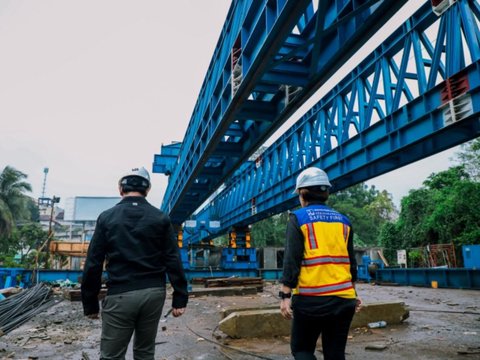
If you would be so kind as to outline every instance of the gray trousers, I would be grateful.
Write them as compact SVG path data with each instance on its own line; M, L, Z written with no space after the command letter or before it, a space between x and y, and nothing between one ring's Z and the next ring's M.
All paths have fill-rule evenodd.
M149 288L106 296L102 303L102 330L100 350L101 353L100 360L123 360L129 344L132 334L134 334L133 349L134 360L153 360L155 352L155 342L158 326L166 296L165 288Z

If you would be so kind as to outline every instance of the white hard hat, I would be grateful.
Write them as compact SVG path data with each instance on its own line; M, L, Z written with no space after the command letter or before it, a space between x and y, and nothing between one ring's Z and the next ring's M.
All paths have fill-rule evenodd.
M139 167L141 168L133 168L128 172L121 177L119 181L119 185L126 185L127 181L125 180L130 177L138 177L143 179L147 181L141 184L148 188L150 185L150 177L149 172L143 167Z
M302 171L299 175L296 180L296 187L294 193L298 194L298 189L302 188L314 186L323 186L330 187L332 186L325 171L315 167L311 167Z

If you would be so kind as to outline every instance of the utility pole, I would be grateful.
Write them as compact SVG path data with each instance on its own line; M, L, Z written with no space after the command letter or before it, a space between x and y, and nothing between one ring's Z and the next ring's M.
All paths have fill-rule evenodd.
M47 197L46 196L46 190L47 176L49 171L49 167L44 167L43 171L44 173L43 183L42 188L42 192L41 197L38 198L38 207L40 211L41 214L45 214L45 213L48 209L48 207L51 203L51 199Z
M43 170L44 174L44 177L42 189L42 196L40 197L45 198L46 184L47 177L49 170L48 166L47 168L46 166Z
M53 257L51 253L50 252L50 243L53 237L54 232L52 224L53 224L53 220L55 204L60 202L60 198L53 195L53 199L49 199L51 208L49 223L48 237L47 238L46 251L45 268L48 269L51 264Z
M46 241L44 241L38 249L35 259L35 267L32 274L32 278L35 283L37 281L36 276L38 276L39 268L39 263L40 259L39 258L41 253L46 252L46 256L44 264L45 264L45 269L49 269L50 247L50 243L53 237L54 232L53 230L53 226L54 208L56 203L59 203L60 199L59 197L53 196L53 198L44 198L46 197L39 198L39 206L45 206L47 210L50 205L51 207L50 211L49 226L48 233Z

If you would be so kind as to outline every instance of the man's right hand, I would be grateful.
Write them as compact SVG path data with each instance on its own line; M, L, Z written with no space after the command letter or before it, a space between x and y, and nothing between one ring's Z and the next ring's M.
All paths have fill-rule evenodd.
M357 295L356 301L355 312L359 312L362 308L362 305L363 303L360 297Z
M172 313L172 314L174 317L178 317L184 314L185 310L187 309L185 308L173 308Z

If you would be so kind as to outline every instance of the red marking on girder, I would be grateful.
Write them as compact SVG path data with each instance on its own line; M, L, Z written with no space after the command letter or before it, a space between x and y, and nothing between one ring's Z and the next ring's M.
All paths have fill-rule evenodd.
M459 96L469 91L470 87L466 71L463 71L445 80L443 89L441 95L442 104L446 103Z

